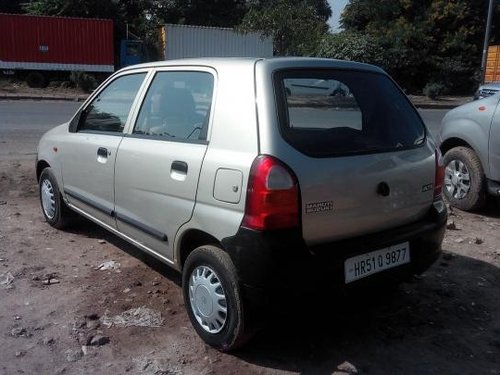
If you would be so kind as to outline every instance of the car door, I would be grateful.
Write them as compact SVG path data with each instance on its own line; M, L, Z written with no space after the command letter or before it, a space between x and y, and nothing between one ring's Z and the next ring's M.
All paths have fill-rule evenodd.
M189 70L157 70L138 113L135 124L124 137L118 152L115 170L115 206L118 229L148 249L168 260L173 260L172 244L178 228L190 219L195 204L197 187L201 166L207 147L207 132L211 109L214 86L214 74L210 70L189 68Z
M116 227L114 216L114 167L117 151L123 136L123 131L134 101L147 73L143 71L138 73L121 75L112 80L86 105L77 114L70 125L70 132L61 148L63 185L65 194L71 205L103 223L112 227Z

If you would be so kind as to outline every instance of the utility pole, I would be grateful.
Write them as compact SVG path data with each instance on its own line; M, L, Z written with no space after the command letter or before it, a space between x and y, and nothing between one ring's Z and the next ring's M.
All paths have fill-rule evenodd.
M485 79L487 59L488 48L489 46L490 32L493 14L493 12L494 4L495 0L489 0L489 4L487 20L484 43L483 48L482 61L481 66L482 82L480 83L484 83Z

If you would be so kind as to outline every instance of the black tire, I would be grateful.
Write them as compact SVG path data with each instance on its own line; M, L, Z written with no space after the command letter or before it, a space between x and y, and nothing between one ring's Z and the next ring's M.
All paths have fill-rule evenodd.
M443 188L443 192L445 197L451 205L465 211L476 211L483 207L486 199L486 180L480 160L473 150L469 148L460 146L450 149L445 155L443 160L445 167L445 182ZM469 176L468 191L462 197L458 195L454 189L450 179L452 170L457 168L459 162L463 163Z
M40 72L30 72L26 77L26 81L29 87L34 88L46 88L49 82L47 78Z
M184 267L182 281L183 292L186 309L192 324L200 337L209 345L221 351L226 352L233 350L239 347L249 340L253 334L250 324L245 319L245 312L243 299L240 288L236 269L228 254L216 246L207 245L199 247L189 254ZM198 321L197 316L201 319L200 312L191 301L190 292L190 280L195 274L194 270L208 269L214 272L214 277L211 281L220 282L225 299L225 304L227 311L224 324L221 324L220 331L212 333L208 331L209 327L204 328L201 322ZM202 308L206 306L213 306L211 303L202 304ZM202 284L194 290L203 289ZM195 294L193 294L193 300L195 300Z
M63 200L61 193L57 184L57 181L50 167L46 167L41 173L39 181L39 192L41 208L45 219L52 227L60 229L64 228L68 223L72 215L72 213ZM43 189L46 189L51 192L53 205L50 208L44 207L44 195L47 196Z

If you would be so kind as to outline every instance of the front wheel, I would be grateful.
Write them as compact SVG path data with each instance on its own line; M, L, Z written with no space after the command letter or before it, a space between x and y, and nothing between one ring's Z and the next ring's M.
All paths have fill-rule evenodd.
M52 169L47 167L41 173L39 181L39 193L42 212L46 221L52 226L56 228L61 229L67 225L70 215L70 211L63 200L58 187L56 179L52 171Z
M485 204L486 193L484 172L480 160L473 150L469 148L460 146L453 148L447 152L444 157L445 172L444 187L443 191L446 198L451 205L466 211L472 211L480 209Z
M208 344L222 351L230 351L240 346L250 338L249 328L245 323L245 317L244 304L238 281L237 272L228 254L216 246L209 245L196 248L187 258L183 272L183 290L185 305L192 324L200 337Z

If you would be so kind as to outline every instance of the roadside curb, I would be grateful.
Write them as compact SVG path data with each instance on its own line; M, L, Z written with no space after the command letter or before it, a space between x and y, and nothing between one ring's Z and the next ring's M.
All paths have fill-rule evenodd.
M449 110L453 109L467 103L471 102L472 97L458 96L445 96L438 99L433 100L428 98L424 96L414 95L409 95L408 98L416 108L423 109L428 109Z
M37 95L12 94L11 94L0 94L0 100L23 100L46 101L73 101L77 102L86 100L87 95L69 96Z

